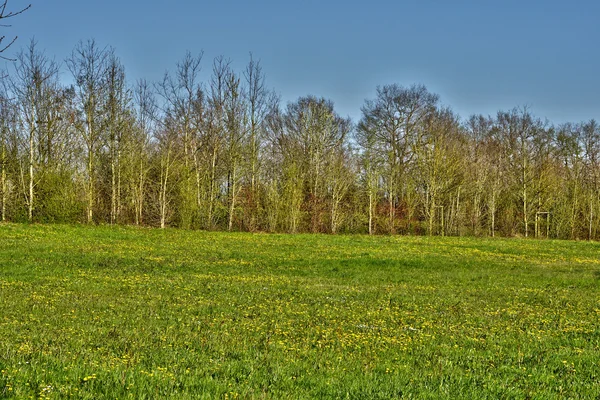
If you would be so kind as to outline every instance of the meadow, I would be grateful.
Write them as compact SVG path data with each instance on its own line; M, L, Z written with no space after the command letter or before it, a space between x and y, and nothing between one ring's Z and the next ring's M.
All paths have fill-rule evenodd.
M600 398L600 243L566 241L437 237L290 235L206 232L115 227L0 224L0 398L158 399L163 398L381 399L396 398L537 399Z

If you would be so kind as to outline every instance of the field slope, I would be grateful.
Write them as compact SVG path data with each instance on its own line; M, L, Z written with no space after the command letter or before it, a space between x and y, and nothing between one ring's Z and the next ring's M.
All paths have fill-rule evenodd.
M600 392L600 249L599 243L495 239L300 235L232 234L132 228L0 225L0 398L219 398L491 398L599 398Z

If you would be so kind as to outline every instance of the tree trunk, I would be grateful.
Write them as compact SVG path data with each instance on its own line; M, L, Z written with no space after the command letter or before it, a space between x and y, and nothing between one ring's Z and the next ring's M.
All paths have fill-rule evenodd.
M523 160L522 177L523 181L522 185L523 205L523 214L524 230L524 234L527 239L528 236L529 229L528 224L528 218L527 207L528 205L527 192L526 175L525 160Z
M213 229L213 217L214 205L215 193L216 189L215 186L216 172L217 150L215 146L212 153L211 167L210 184L210 189L208 210L207 221L207 229Z
M233 167L231 174L230 198L230 203L228 223L228 231L232 231L233 225L235 205L236 201L237 193L236 194L237 188L237 166L235 161Z
M578 179L576 178L574 185L573 201L572 203L570 219L570 228L571 232L570 235L570 239L575 239L576 225L576 217L578 205Z
M88 145L88 175L89 175L88 179L87 202L88 200L87 209L87 223L90 224L93 222L93 215L94 193L94 167L93 146L90 142Z
M0 159L2 169L0 177L0 187L2 191L2 196L1 221L4 222L6 221L6 211L7 191L7 187L6 164L6 150L4 146L2 148L1 161Z
M201 206L202 201L201 184L201 174L200 161L198 155L198 151L193 152L193 158L196 180L196 203L198 208L202 207Z
M527 186L523 185L523 212L524 218L523 216L524 226L524 234L527 239L528 236L528 225L527 204L527 192L526 187Z
M159 202L160 202L161 217L160 218L160 225L161 229L164 229L166 225L167 200L167 188L169 172L170 156L170 148L167 152L166 161L162 169L161 174L161 189Z
M114 151L114 147L111 151L111 204L110 225L114 224L116 220L116 169Z
M590 196L590 212L589 219L588 236L588 240L592 241L592 237L593 229L592 231L593 223L593 196Z
M144 167L143 158L140 158L140 167L139 171L137 196L136 219L136 225L140 225L143 221L142 218L143 212L144 190Z
M471 226L472 231L475 236L479 236L479 222L481 218L481 210L480 205L481 201L479 193L477 192L474 197L473 202L474 213Z
M433 228L435 216L436 205L432 195L431 194L429 189L428 187L426 194L426 202L428 203L429 213L429 218L428 225L429 223L428 232L429 236L433 236Z
M394 187L393 176L390 181L389 200L389 233L391 234L395 233L395 226L394 222L395 218L395 208L394 199L395 195L394 191Z
M495 225L496 205L496 192L494 189L492 192L492 196L489 213L490 213L491 223L491 236L495 238Z
M455 218L455 222L456 223L452 224L456 226L456 234L461 237L461 227L462 223L460 209L460 202L461 188L459 185L457 192L456 205Z
M116 218L115 222L120 224L121 218L121 212L122 208L121 201L121 158L120 144L117 153L117 180L116 203Z
M256 130L254 118L252 116L251 143L251 181L250 204L249 203L250 211L250 229L255 231L257 223L257 214L258 206L256 188L257 164L258 152L257 147Z
M373 195L372 190L369 190L369 216L368 227L369 235L373 235Z
M33 215L34 193L34 132L33 127L30 131L29 142L29 187L28 210L28 221L31 223L33 220Z

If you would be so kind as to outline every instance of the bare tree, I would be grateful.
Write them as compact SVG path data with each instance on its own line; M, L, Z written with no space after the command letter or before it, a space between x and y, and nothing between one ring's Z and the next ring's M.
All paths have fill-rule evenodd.
M180 174L181 181L180 190L180 215L183 227L190 228L200 202L200 185L202 173L200 167L198 157L200 131L202 127L202 114L202 107L197 106L203 102L203 93L199 80L199 74L201 70L202 53L195 57L188 51L183 59L177 63L175 74L166 73L161 83L157 85L157 91L164 101L164 112L170 114L172 127L179 136L176 141L181 143L183 168Z
M134 207L134 220L136 225L142 224L145 207L146 189L146 184L149 168L149 164L148 156L151 138L156 130L157 111L157 107L153 91L147 81L143 80L139 80L135 86L134 95L134 100L136 108L136 116L137 128L132 139L131 145L129 149L132 154L130 156L131 160L130 165L132 169L131 190Z
M221 179L220 165L224 158L224 150L226 146L228 129L227 122L228 77L232 74L230 61L219 55L213 62L213 69L209 87L207 104L206 127L202 139L203 163L206 167L204 182L206 216L204 225L205 229L215 229L215 214L217 210L217 202L219 194L219 183Z
M523 227L523 233L525 237L529 236L532 212L532 206L534 171L533 161L534 145L534 140L540 133L543 129L543 123L538 119L534 118L526 108L520 109L516 108L508 112L499 112L497 118L497 126L503 141L503 146L505 150L508 161L509 172L512 177L512 182L515 186L516 198L520 204L521 210L521 219Z
M278 230L280 223L283 206L282 175L285 160L282 143L284 137L283 118L279 104L278 98L269 111L265 119L265 139L263 159L263 183L265 187L264 201L265 221L266 229L271 232Z
M265 77L260 61L256 61L250 53L250 60L244 72L246 96L248 140L249 153L247 158L249 159L249 165L246 169L250 188L246 203L246 211L250 214L248 218L248 228L255 231L256 227L257 215L261 207L258 189L261 183L259 179L261 175L261 151L265 137L265 123L268 115L273 106L278 101L277 96L266 88Z
M302 206L304 199L304 189L305 173L301 165L304 154L299 142L293 139L286 131L286 116L278 105L271 109L266 119L268 156L265 160L265 174L266 194L265 198L266 222L269 231L284 230L291 233L296 233L300 228L302 212Z
M4 223L7 219L8 203L15 186L14 181L9 171L12 163L14 163L14 156L16 152L17 118L17 108L10 99L3 84L0 96L0 193L1 208L0 211L0 221Z
M597 222L600 218L600 127L594 119L582 125L582 138L584 153L584 164L586 172L586 193L588 206L587 207L587 231L588 240L592 240L595 236L595 231L597 231Z
M499 208L499 204L502 193L505 189L507 182L506 176L508 159L504 150L502 139L497 126L492 126L490 130L485 130L484 143L484 157L488 160L486 164L489 170L487 175L485 184L486 190L485 200L487 216L487 223L490 235L494 238L497 228L497 216Z
M176 124L171 114L167 113L164 117L161 128L155 131L154 141L156 142L157 154L159 162L159 195L158 201L160 220L160 227L164 229L172 212L170 208L172 201L172 183L174 166L178 162L179 156L175 150L177 142Z
M339 146L333 151L327 164L325 173L326 185L329 199L329 203L330 224L329 229L332 234L336 234L343 219L344 215L342 209L344 200L348 191L354 180L354 171L351 166L351 160L353 155L350 148L345 146Z
M362 129L367 129L373 132L377 148L385 158L385 173L383 177L388 204L389 232L396 232L396 209L399 204L402 192L406 190L408 180L405 174L412 158L411 146L415 138L416 130L429 114L434 110L438 100L438 96L427 91L423 85L417 85L407 88L394 84L377 88L377 97L373 100L367 100L362 109L363 116L361 122Z
M32 222L35 202L35 188L38 182L37 175L39 163L51 157L51 135L46 124L51 122L51 115L56 95L55 90L58 85L58 65L53 61L47 58L44 53L37 50L36 43L33 39L27 49L20 52L17 56L18 61L15 67L15 74L11 78L10 86L18 105L20 120L24 131L23 140L27 149L27 174L21 173L22 178L27 175L27 184L23 181L23 186L27 186L24 195L27 205L28 222Z
M470 167L465 171L470 184L468 195L471 204L470 223L471 232L475 235L480 235L485 212L485 198L490 189L488 182L493 166L486 148L493 126L493 122L492 118L481 115L472 115L466 123L465 130L469 142L468 147L468 158Z
M79 111L79 120L77 124L77 129L83 140L86 148L86 163L87 181L86 186L87 208L86 212L88 224L93 222L96 197L96 185L97 161L98 153L102 145L103 131L105 124L103 111L106 98L106 88L105 81L107 65L112 51L105 48L100 48L93 39L86 42L80 42L66 61L68 67L75 80L76 93Z
M326 228L323 218L326 214L327 204L326 200L327 184L326 179L327 173L326 169L332 162L333 157L337 150L342 149L349 135L351 125L349 120L343 119L336 113L332 102L323 98L309 96L300 98L295 102L289 103L283 117L284 127L283 136L280 142L294 167L289 171L298 171L302 177L300 188L305 194L310 220L309 226L312 232L319 232ZM296 178L290 182L299 182Z
M439 219L441 225L437 232L445 235L445 221L449 215L448 201L444 202L444 197L457 187L460 179L461 166L458 150L459 125L457 117L448 109L434 111L424 122L423 126L418 129L414 143L413 151L416 165L414 176L418 183L419 192L422 196L424 214L428 221L428 231L430 235L434 234L434 224ZM457 203L457 208L461 205Z
M368 221L368 231L369 235L375 234L374 219L377 205L379 200L379 183L382 172L382 167L385 161L385 156L378 146L377 135L378 129L378 124L366 117L359 122L356 132L356 140L360 150L360 158L361 172L360 181L365 193L367 197ZM367 109L363 107L363 113L368 113Z
M132 133L131 103L132 99L131 93L126 84L124 67L116 55L111 53L107 62L105 81L106 91L106 100L104 106L106 143L108 148L108 157L110 161L110 224L118 223L122 209L122 188L123 150Z
M556 202L556 209L553 216L553 221L556 231L558 237L566 237L574 239L579 237L582 226L579 216L584 213L583 207L586 202L582 197L584 193L584 177L583 152L582 139L583 133L580 124L565 123L560 125L557 129L555 141L556 151L556 164L559 171L560 178L564 183L561 191L561 196Z
M240 78L233 71L229 70L226 76L225 109L226 138L227 146L225 157L227 168L227 182L228 222L227 227L230 232L232 230L238 198L240 192L242 175L240 172L243 166L246 147L246 138L247 134L246 123L246 108L244 94L242 90Z

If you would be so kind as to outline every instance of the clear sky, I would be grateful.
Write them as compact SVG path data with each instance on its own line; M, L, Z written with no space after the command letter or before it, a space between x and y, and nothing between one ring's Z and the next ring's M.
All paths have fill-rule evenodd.
M247 63L249 51L262 63L269 85L277 91L285 102L310 94L332 98L339 113L357 120L365 98L373 98L377 85L423 83L464 118L474 113L495 114L497 110L527 105L538 116L557 123L600 118L600 2L589 0L362 0L216 0L208 1L102 0L8 0L11 10L32 1L32 9L12 21L12 28L2 28L2 33L20 35L12 54L34 37L42 49L62 63L78 41L93 38L100 44L113 46L124 63L130 82L142 77L156 81L190 50L194 54L204 51L203 80L208 79L213 58L221 54L232 59L239 72Z

